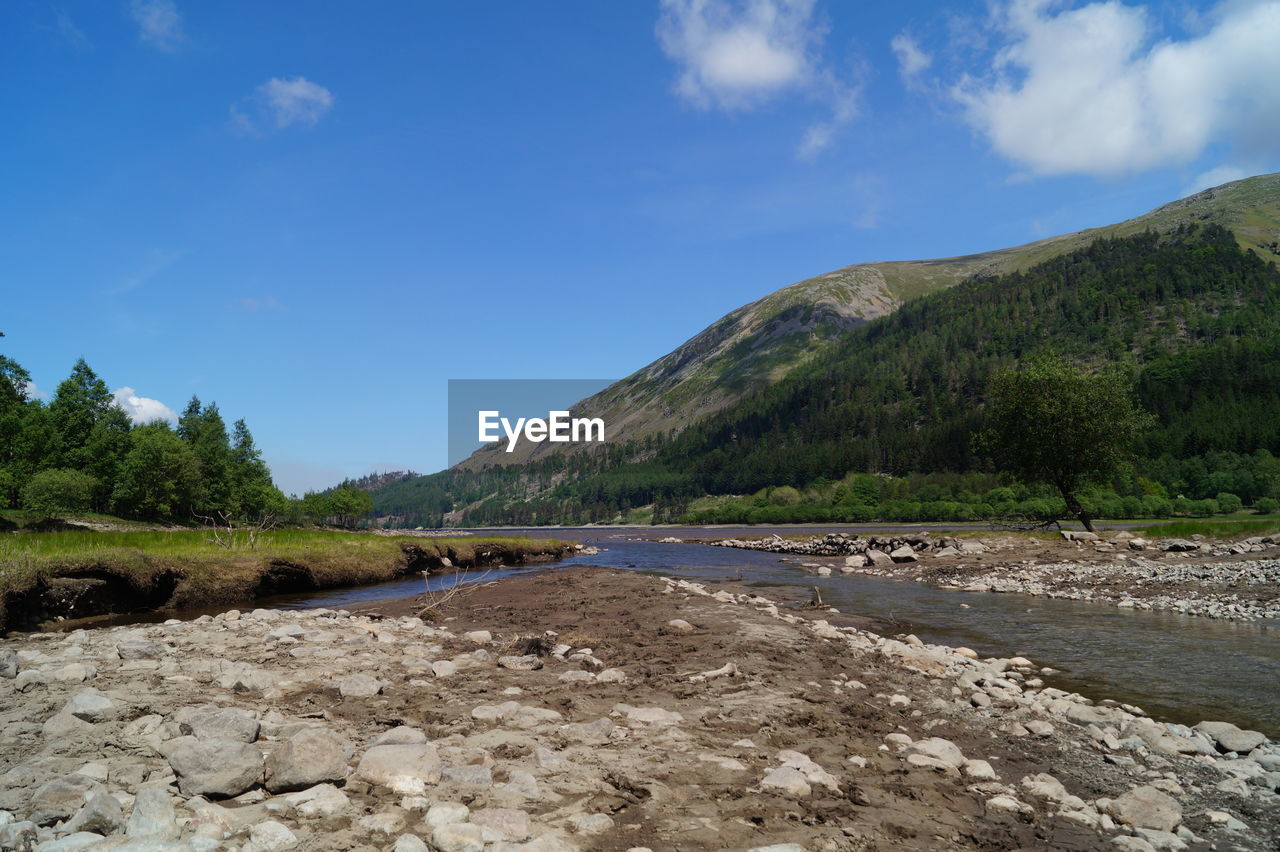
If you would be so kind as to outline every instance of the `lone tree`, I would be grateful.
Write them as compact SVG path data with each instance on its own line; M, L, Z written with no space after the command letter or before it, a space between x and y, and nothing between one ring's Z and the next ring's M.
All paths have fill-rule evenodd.
M1116 367L1092 373L1080 369L1061 357L1037 356L1020 369L1011 369L995 374L988 389L987 428L977 436L977 445L999 465L1027 481L1045 482L1059 489L1070 515L1078 519L1088 531L1093 531L1092 519L1079 500L1082 487L1112 478L1129 458L1135 441L1154 419L1135 404L1127 378Z

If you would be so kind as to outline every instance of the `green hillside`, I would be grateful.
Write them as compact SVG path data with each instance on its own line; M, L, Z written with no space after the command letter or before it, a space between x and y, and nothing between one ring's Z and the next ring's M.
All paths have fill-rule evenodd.
M908 300L889 314L842 327L832 319L806 334L807 349L775 377L738 393L763 355L749 347L716 356L719 371L695 380L683 366L664 370L669 393L697 395L702 381L719 390L723 404L675 407L683 416L596 453L551 454L509 467L486 465L483 452L453 471L396 481L374 489L376 511L421 523L534 523L608 521L656 501L660 519L679 514L702 494L746 494L777 486L804 488L851 473L974 471L968 436L979 419L982 390L991 372L1048 346L1088 363L1115 361L1128 365L1145 404L1161 418L1162 428L1144 448L1150 474L1187 493L1215 495L1223 480L1186 482L1180 462L1216 453L1280 452L1274 428L1280 423L1277 310L1274 265L1280 234L1280 175L1267 175L1206 191L1125 223L972 258L878 265L901 289L930 287L962 262L982 271L958 285ZM799 293L818 287L834 306L840 282L813 280L786 289L730 315L702 335L724 335L740 324L741 313L769 302L807 322ZM687 345L581 405L583 411L603 398L634 399L642 414L657 365L695 360ZM831 275L868 275L867 267L850 267ZM1265 487L1247 483L1234 490L1261 495ZM1240 464L1217 457L1211 467Z
M611 440L627 441L683 429L776 382L842 339L847 332L870 320L890 314L907 301L948 288L975 276L987 277L1022 270L1103 237L1128 236L1150 230L1165 232L1187 224L1217 224L1231 231L1242 248L1256 250L1263 258L1280 259L1280 173L1234 182L1182 199L1125 222L1049 238L1017 247L952 258L852 265L790 285L728 314L672 352L573 407L575 416L602 416L610 428ZM475 471L489 465L517 464L574 449L573 445L525 443L513 453L483 449L458 466Z

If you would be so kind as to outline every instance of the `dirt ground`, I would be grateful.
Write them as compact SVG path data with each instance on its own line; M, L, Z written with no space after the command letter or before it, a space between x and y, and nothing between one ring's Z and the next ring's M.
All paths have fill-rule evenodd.
M905 669L881 655L857 653L742 606L725 604L712 598L663 593L662 581L640 574L597 568L554 570L479 586L454 600L441 623L455 633L485 628L511 643L554 630L557 642L590 647L595 655L626 672L625 683L582 686L561 681L557 665L519 675L524 696L576 723L607 717L618 703L678 711L685 723L638 746L634 742L605 775L605 789L583 790L587 809L613 815L613 832L594 839L592 849L725 849L795 841L807 849L1111 849L1111 838L1044 812L1013 818L990 818L985 805L992 789L959 777L912 766L883 745L888 734L949 738L970 758L986 759L1007 784L1038 772L1051 772L1074 794L1089 798L1120 793L1134 783L1125 770L1105 762L1101 751L1072 751L1056 740L1011 736L1001 718L969 712L956 701L950 683ZM514 682L499 669L492 678L480 673L452 686L456 695L417 701L411 693L381 708L383 722L422 726L436 737L466 726L465 710ZM797 798L759 790L759 781L781 748L803 752L839 779L839 792L824 791ZM397 616L418 614L424 600L408 598L360 607L358 613ZM692 683L687 678L730 662L745 676ZM728 772L700 755L734 758L749 768L744 772ZM675 618L694 625L688 633L667 624ZM600 756L607 767L610 745L601 745ZM350 712L367 713L358 703Z

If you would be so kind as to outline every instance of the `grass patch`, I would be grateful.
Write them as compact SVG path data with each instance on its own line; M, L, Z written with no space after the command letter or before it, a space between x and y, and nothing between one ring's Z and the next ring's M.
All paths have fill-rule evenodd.
M1258 516L1254 515L1236 520L1181 520L1144 527L1142 532L1151 536L1170 538L1188 538L1193 535L1202 535L1208 538L1242 538L1280 533L1280 515Z
M314 530L284 529L261 533L255 548L226 549L210 543L204 530L65 531L42 533L16 533L0 536L0 629L6 623L9 607L35 606L30 596L56 578L93 577L107 582L144 606L162 592L167 606L183 608L246 601L263 594L374 583L429 569L440 570L446 558L455 568L546 561L561 557L571 546L562 541L513 537L445 537L393 536Z

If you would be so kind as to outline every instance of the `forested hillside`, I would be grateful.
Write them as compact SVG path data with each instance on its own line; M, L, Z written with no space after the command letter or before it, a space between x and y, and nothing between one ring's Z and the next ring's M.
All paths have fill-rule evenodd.
M658 520L679 519L700 495L747 495L777 488L830 490L844 478L844 492L827 496L852 508L833 517L859 519L885 497L883 483L855 498L849 474L936 475L926 482L936 502L955 501L963 490L971 503L992 504L985 492L1017 484L994 481L972 449L971 434L981 426L983 395L992 374L1038 352L1053 350L1086 365L1117 363L1129 370L1142 405L1155 414L1159 425L1142 442L1138 470L1115 486L1117 497L1204 500L1226 492L1247 502L1280 496L1280 472L1272 455L1280 452L1280 273L1219 225L1181 225L1169 233L1101 239L1021 272L970 281L919 299L847 333L840 343L782 381L691 427L671 441L610 449L610 456L548 460L517 470L446 473L398 483L387 493L374 492L376 509L410 515L427 524L465 507L452 518L466 523L603 522L634 506L656 502ZM951 478L952 487L936 488L943 473L985 477L982 482ZM733 520L723 513L702 520ZM431 504L411 499L430 494Z

